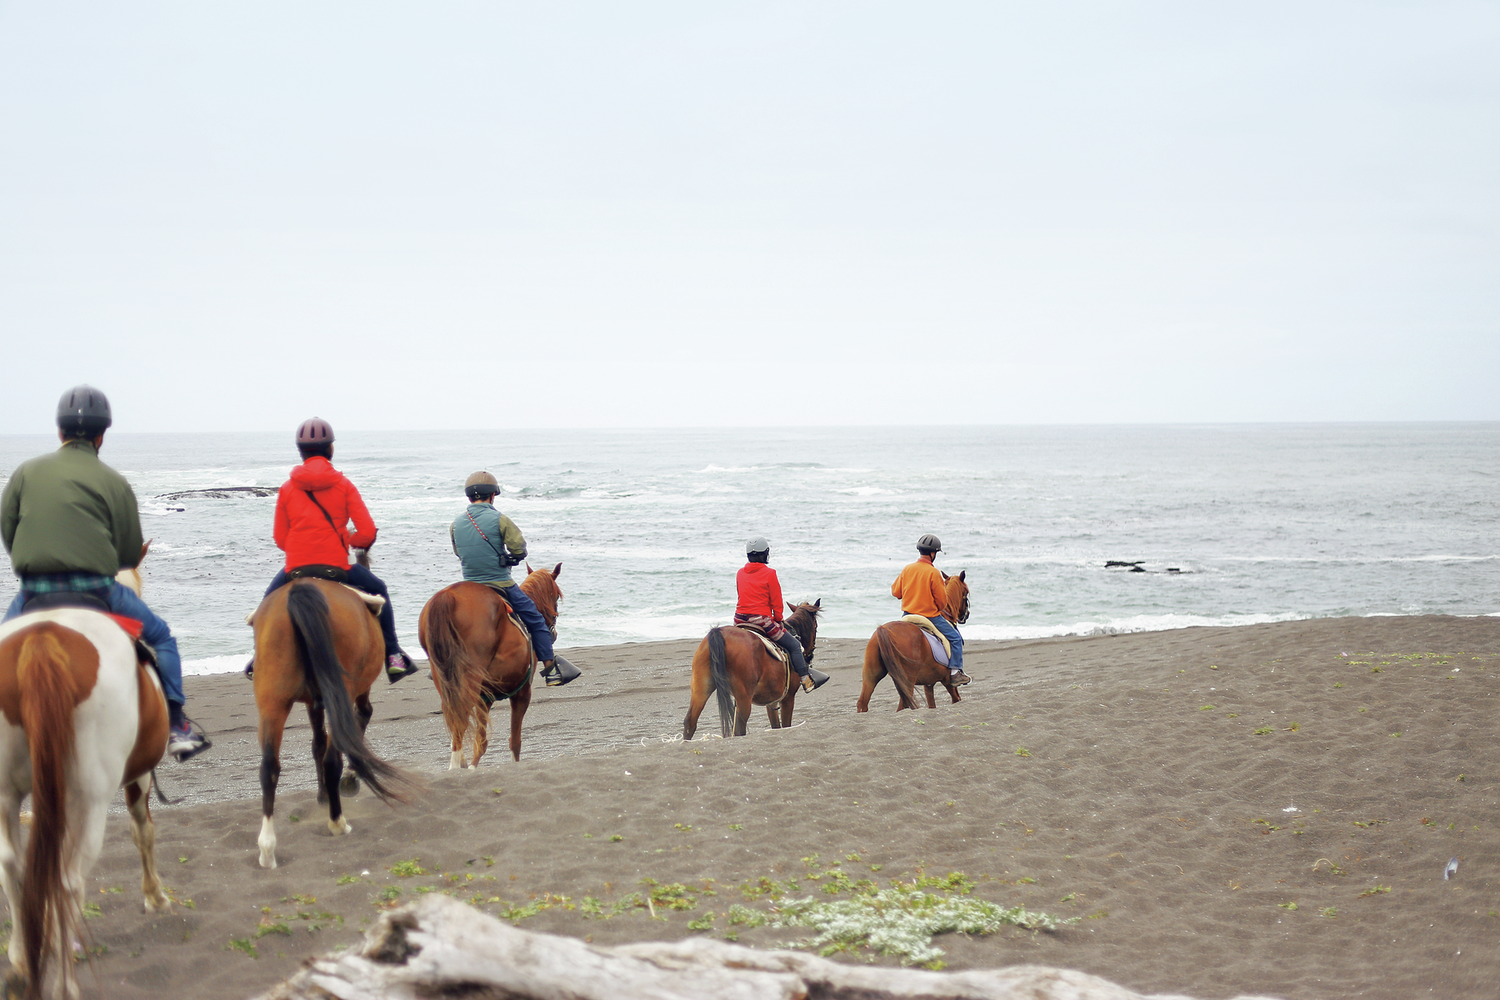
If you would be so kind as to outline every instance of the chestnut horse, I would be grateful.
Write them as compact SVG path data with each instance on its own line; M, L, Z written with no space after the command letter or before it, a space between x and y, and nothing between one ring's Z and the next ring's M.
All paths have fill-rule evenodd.
M425 604L419 620L419 642L428 653L432 677L440 696L443 714L451 739L450 770L477 765L488 747L489 713L495 701L508 699L511 704L511 728L509 746L514 759L519 762L522 722L530 701L536 657L528 634L511 620L507 604L494 588L475 582L461 582L442 589ZM563 595L556 583L561 567L559 562L552 571L532 570L519 586L531 598L555 637L558 603ZM463 760L463 743L471 724L475 731L472 763Z
M329 804L328 829L336 836L352 832L342 813L340 793L352 795L358 790L357 774L383 801L404 800L400 787L409 783L407 776L374 754L363 735L373 712L368 691L384 669L384 643L378 621L363 598L348 587L330 580L306 577L291 581L265 597L251 619L255 640L254 691L258 713L263 821L258 841L261 868L276 868L275 795L281 769L280 748L286 722L294 703L306 704L312 736L312 750L318 778L318 801ZM345 754L353 774L341 777Z
M167 705L157 675L138 660L134 639L107 614L82 608L58 607L24 614L0 627L0 711L0 815L0 879L15 921L8 953L14 976L26 979L25 996L40 997L49 963L59 969L53 995L76 997L78 992L71 947L81 922L85 878L101 850L109 804L117 788L124 786L132 834L141 859L144 908L154 912L171 908L154 862L154 825L149 808L151 771L164 755L168 739ZM20 856L19 805L28 792L32 796L33 818L24 863Z
M711 629L696 651L692 663L690 706L684 720L684 740L691 740L696 731L698 720L711 692L717 693L722 735L727 739L730 735L745 736L752 705L766 705L771 728L785 728L791 723L796 695L800 686L796 674L766 649L760 638L739 626L722 626ZM813 661L821 599L814 602L788 606L792 612L782 624L799 639L808 665Z
M868 712L870 698L878 682L889 673L898 693L898 710L917 707L914 689L917 685L925 686L928 708L935 708L934 687L940 683L947 689L954 704L961 699L956 687L950 682L950 669L935 660L923 629L911 622L895 621L879 626L867 645L864 657L862 691L857 703L857 712ZM959 624L967 623L969 615L969 592L965 571L955 576L943 574L949 602L944 617Z

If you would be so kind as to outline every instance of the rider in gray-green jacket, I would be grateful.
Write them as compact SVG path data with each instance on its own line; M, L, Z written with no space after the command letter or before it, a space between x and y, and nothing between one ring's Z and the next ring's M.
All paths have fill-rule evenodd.
M493 499L500 489L493 474L482 471L469 476L465 484L465 494L471 504L450 524L450 537L455 554L459 557L466 581L481 583L499 591L525 625L530 634L537 659L543 663L542 675L548 686L560 686L578 677L581 671L553 651L553 631L530 598L512 578L511 567L523 562L527 553L524 537L513 521L494 508Z

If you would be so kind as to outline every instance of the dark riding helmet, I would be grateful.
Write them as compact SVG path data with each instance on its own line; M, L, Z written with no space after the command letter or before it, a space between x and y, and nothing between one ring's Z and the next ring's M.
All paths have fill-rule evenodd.
M314 417L304 421L299 427L296 436L296 442L297 446L331 444L335 441L334 431L328 422L318 417Z
M490 473L486 471L477 471L469 476L464 485L465 496L472 502L478 502L483 499L493 496L499 492L499 485L497 479Z
M111 408L103 392L85 384L74 387L63 394L58 405L56 421L59 429L69 436L96 437L112 425Z
M935 554L943 549L937 536L930 534L924 534L917 541L917 548L920 553L929 554Z

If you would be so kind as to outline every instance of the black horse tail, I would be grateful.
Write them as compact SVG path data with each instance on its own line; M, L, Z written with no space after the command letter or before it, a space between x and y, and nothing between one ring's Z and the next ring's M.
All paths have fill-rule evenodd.
M915 710L918 706L915 698L914 685L907 671L905 657L897 648L887 625L881 625L876 631L879 653L882 663L898 693L901 707Z
M287 598L287 607L309 682L325 709L332 748L348 757L350 768L384 801L406 801L396 786L410 783L404 772L377 757L366 741L347 690L344 670L338 659L329 619L329 608L323 593L311 582L296 581L290 589Z
M459 733L467 729L471 712L479 697L480 683L479 671L473 661L455 620L456 598L450 590L445 589L433 597L428 610L427 650L432 671L437 680L444 720L451 733Z
M726 647L721 627L710 629L708 636L710 676L716 690L722 734L726 739L731 736L734 717L733 697L726 662Z

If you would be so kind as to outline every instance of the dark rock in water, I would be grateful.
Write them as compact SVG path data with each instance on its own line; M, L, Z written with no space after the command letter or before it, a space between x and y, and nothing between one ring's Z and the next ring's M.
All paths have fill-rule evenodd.
M1143 566L1139 565L1135 565L1130 568L1129 572L1138 573L1142 573L1146 572Z
M1131 561L1109 560L1105 562L1105 568L1124 568L1133 571L1145 571L1141 568L1143 561Z
M1172 574L1176 574L1181 573L1181 569L1178 567L1168 567L1166 570L1167 573Z
M258 497L276 496L279 488L252 486L241 486L190 490L157 495L156 499L169 500L179 500L199 498L214 499L229 499L249 496Z

